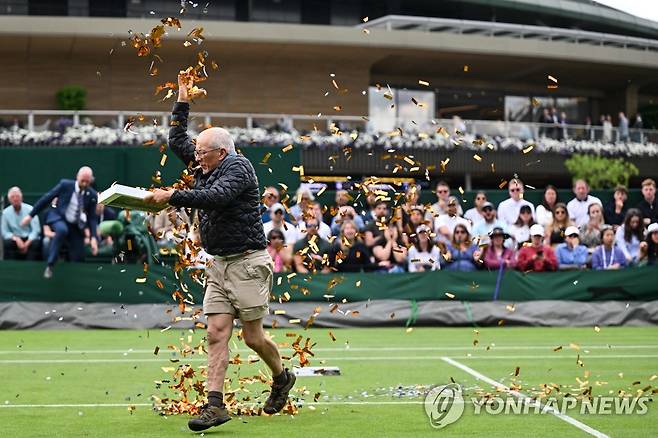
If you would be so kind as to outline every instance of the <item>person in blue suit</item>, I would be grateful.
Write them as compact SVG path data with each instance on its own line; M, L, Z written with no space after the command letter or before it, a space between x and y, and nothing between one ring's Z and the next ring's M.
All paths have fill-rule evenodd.
M47 266L44 272L44 278L49 279L53 274L53 268L62 245L66 242L68 247L70 260L75 262L83 260L84 254L85 229L89 229L90 243L92 254L96 255L98 248L96 229L98 221L96 215L97 193L90 185L93 181L93 172L90 167L84 166L78 171L76 180L63 179L52 189L36 202L30 214L24 218L23 222L27 223L44 209L49 206L54 198L58 199L57 204L49 213L46 219L46 224L50 226L55 233L48 255Z

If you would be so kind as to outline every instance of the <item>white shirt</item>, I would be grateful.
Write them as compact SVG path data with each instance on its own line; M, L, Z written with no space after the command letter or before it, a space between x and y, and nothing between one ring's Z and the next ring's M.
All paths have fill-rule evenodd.
M589 195L588 195L586 199L580 202L577 198L575 198L568 202L567 207L570 219L574 221L576 226L579 227L587 223L589 219L588 212L589 205L593 204L597 204L602 205L602 204L599 198Z
M282 226L275 226L274 221L269 221L263 225L264 231L266 237L272 229L277 229L281 231L284 235L285 243L289 245L293 245L298 239L298 233L296 227L293 225L284 221Z
M461 224L465 226L469 233L471 232L471 225L469 221L459 216L450 216L446 214L442 214L434 220L434 228L438 234L440 231L440 227L447 227L449 231L450 235L452 235L456 225Z
M525 199L521 199L516 202L513 198L509 198L499 203L497 210L497 217L504 222L509 225L514 224L518 219L520 210L522 206L526 205L530 207L533 218L535 214L534 205Z
M515 225L511 225L509 228L509 233L514 239L517 245L526 242L530 241L530 228L526 225L519 226Z
M484 220L478 223L473 226L472 237L473 241L477 244L482 244L489 243L489 234L493 229L497 227L502 228L505 232L507 229L507 225L500 220L496 219L491 223L489 223Z
M431 271L440 270L440 258L441 256L440 251L436 245L432 245L430 252L420 251L413 245L408 249L408 268L409 272L417 272L419 266L426 265L432 265Z
M480 222L484 221L484 218L480 212L475 207L466 211L465 215L464 213L464 218L468 220L474 225L475 225Z
M68 206L65 213L65 217L68 222L73 224L77 223L76 213L78 209L78 197L80 189L78 184L76 180L74 191L72 195Z
M535 213L535 219L537 223L545 228L552 224L553 218L552 211L540 204L537 207Z
M318 230L318 236L324 240L328 241L332 234L331 229L326 223L320 222ZM306 227L304 222L301 222L299 226L297 227L297 231L298 239L304 239L306 232Z

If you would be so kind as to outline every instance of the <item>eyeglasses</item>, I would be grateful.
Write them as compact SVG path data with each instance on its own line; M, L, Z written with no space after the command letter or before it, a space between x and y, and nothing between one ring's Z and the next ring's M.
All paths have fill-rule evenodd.
M317 224L309 223L311 224L306 224L306 228L317 228L318 226Z
M557 215L562 215L566 214L566 211L560 210L558 210L554 213Z
M283 212L282 210L278 210L274 211L274 214L281 214L282 216Z
M522 190L519 188L510 188L509 191L512 192L519 192Z
M442 189L441 190L437 190L437 193L448 193L449 191L450 190Z
M486 198L484 197L476 197L476 200L486 200Z
M197 159L205 157L205 155L212 151L220 149L221 148L213 148L203 151L199 151L195 149L194 151L194 155Z
M454 233L455 235L460 234L467 234L467 232L465 231L459 230L455 230Z

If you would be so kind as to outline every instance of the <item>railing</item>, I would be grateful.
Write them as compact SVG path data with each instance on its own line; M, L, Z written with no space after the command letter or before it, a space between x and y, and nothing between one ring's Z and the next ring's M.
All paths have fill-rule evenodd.
M625 141L658 143L658 130L629 128L627 137L616 126L608 129L598 125L564 124L566 125L508 121L437 119L421 122L398 119L390 121L390 131L400 127L405 130L414 130L430 134L436 132L439 127L443 127L449 135L459 137L458 131L468 134L492 137L505 137L526 139L551 138L558 140L576 140L599 141L606 143ZM321 131L329 131L333 124L337 124L343 132L354 129L375 133L373 126L366 118L358 116L317 115L250 113L191 112L191 129L197 130L214 124L224 126L241 126L249 129L270 123L270 128L275 124L286 129L307 130L316 128ZM59 118L74 126L89 124L97 126L110 126L117 129L122 129L130 118L134 119L140 115L144 117L144 121L138 123L150 125L154 119L161 126L168 127L170 113L155 111L130 112L126 111L110 111L18 110L0 110L0 117L11 123L21 123L30 131L54 130Z
M603 33L552 27L513 24L496 22L410 16L389 15L356 25L360 28L395 30L410 30L430 32L438 32L513 38L566 42L576 44L583 44L649 51L658 51L658 40Z

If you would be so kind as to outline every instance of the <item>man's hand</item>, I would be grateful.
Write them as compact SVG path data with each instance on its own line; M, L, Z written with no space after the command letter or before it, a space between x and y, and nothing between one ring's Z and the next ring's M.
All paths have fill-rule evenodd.
M23 240L19 237L17 236L13 236L12 239L15 243L17 248L20 252L24 252L23 250L24 244Z
M189 98L188 91L193 85L192 81L190 81L188 75L183 75L179 73L178 78L178 102L185 102L185 103L189 102Z
M96 238L94 237L93 236L90 240L91 252L93 256L96 256L98 253L98 243Z
M28 225L32 219L32 216L28 215L22 219L20 223L21 227L24 227Z
M158 204L163 204L168 202L173 194L175 190L171 189L171 190L156 189L156 190L147 195L144 200L149 203Z

